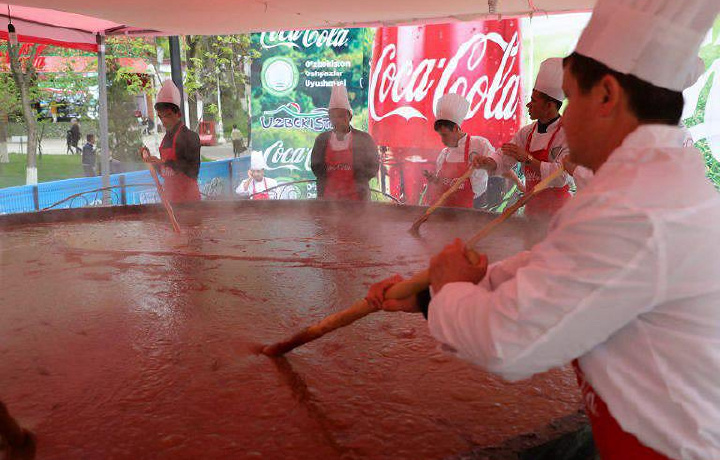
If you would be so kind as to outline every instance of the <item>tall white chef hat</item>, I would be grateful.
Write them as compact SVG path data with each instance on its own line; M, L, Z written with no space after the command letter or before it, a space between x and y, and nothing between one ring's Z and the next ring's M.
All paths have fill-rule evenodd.
M680 92L687 87L700 45L720 9L720 0L598 0L589 23L581 35L575 50L579 54L592 58L619 72L633 75L656 86Z
M252 170L263 170L268 168L263 155L262 152L258 151L251 151L250 168Z
M171 79L166 79L163 84L157 96L156 103L168 103L173 104L180 108L181 104L181 100L180 91Z
M352 115L352 109L349 100L346 86L342 85L336 85L332 87L330 101L327 109L343 109L348 110Z
M538 74L535 81L534 90L538 91L558 101L562 102L566 98L562 89L563 71L562 58L548 58L541 63Z
M468 112L470 104L463 96L455 93L449 93L444 95L438 100L436 108L436 120L447 120L461 126Z

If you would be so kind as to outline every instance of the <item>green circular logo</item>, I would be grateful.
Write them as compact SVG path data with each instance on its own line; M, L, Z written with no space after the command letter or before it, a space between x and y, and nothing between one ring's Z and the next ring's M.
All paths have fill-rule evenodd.
M299 81L299 72L295 64L289 58L281 56L276 56L265 61L262 67L261 74L262 87L272 95L278 97L287 95L293 91L297 86Z

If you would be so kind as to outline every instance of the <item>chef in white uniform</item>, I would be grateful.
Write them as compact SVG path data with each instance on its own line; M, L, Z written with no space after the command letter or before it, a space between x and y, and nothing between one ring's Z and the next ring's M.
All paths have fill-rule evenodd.
M279 189L275 188L278 184L276 180L265 176L265 170L267 167L263 154L257 150L251 153L251 163L248 172L248 178L243 181L236 189L236 193L241 196L256 200L260 200L279 199Z
M453 93L449 93L442 96L438 101L436 108L436 120L433 127L446 147L438 155L435 175L429 176L431 196L430 202L434 202L442 196L452 185L456 179L460 177L472 166L476 168L465 182L445 201L443 206L473 208L473 200L486 192L488 180L488 171L496 171L498 162L502 160L500 155L496 155L490 142L482 136L472 136L462 131L462 125L468 113L469 103L463 96Z
M401 301L383 300L382 294L397 278L375 284L368 297L386 310L426 311L431 334L457 355L513 381L572 362L577 373L598 450L602 459L720 459L720 238L720 197L705 175L705 165L699 150L682 146L683 133L678 126L689 69L701 43L720 10L718 0L599 0L573 54L565 59L563 87L569 102L563 117L572 162L593 170L594 178L556 214L546 239L528 251L489 266L469 262L458 240L430 262L431 298L428 292Z
M503 145L497 152L503 156L502 172L506 175L518 163L522 164L525 180L524 189L530 191L541 181L562 167L562 160L569 152L559 110L565 97L562 87L563 71L562 58L549 58L541 63L530 101L527 105L530 117L534 122L520 129L509 142ZM526 214L533 216L547 216L553 214L571 197L570 190L571 179L569 173L563 173L533 199L525 208Z

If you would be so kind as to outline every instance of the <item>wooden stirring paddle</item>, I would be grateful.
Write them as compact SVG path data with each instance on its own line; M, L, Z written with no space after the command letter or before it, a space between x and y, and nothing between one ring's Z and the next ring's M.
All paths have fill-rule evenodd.
M287 340L266 346L262 349L262 353L269 356L280 356L304 344L317 339L328 333L352 323L378 310L364 299L356 301L350 308L330 315L319 322L300 331ZM547 188L549 184L563 173L564 169L560 168L539 183L530 193L523 196L514 204L506 209L503 213L484 226L472 237L466 242L465 247L469 254L473 253L472 249L477 242L488 235L496 228L541 191ZM397 283L388 289L385 294L385 299L403 299L421 292L429 287L430 283L429 269L417 273L410 278Z
M428 208L422 216L415 220L410 229L409 232L418 236L420 227L438 207L442 206L447 199L460 188L460 187L471 175L475 169L472 165L464 174L455 180L451 186L433 205Z
M179 233L181 232L179 224L174 214L172 206L165 196L164 191L159 179L153 163L144 159L150 155L150 151L146 147L142 147L141 152L142 157L155 183L158 194L165 209L174 231L174 232Z

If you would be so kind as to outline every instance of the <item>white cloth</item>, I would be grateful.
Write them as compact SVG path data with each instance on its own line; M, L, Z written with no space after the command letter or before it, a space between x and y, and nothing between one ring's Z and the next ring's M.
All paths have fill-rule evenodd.
M470 136L469 162L471 162L475 155L479 155L492 158L500 168L503 160L495 152L495 150L488 140L481 136ZM445 147L438 156L436 163L436 170L440 171L445 163L459 163L465 161L465 145L468 134L465 134L459 141L457 147ZM478 168L470 175L470 180L474 195L476 198L482 195L487 190L488 174L486 170Z
M588 182L591 180L594 175L591 169L580 165L578 165L573 172L572 178L575 183L577 191L579 191L587 186Z
M249 178L242 182L236 189L236 193L241 196L249 196L257 193L261 193L278 185L278 182L274 179L266 177L259 182ZM279 188L268 192L270 199L281 199ZM246 183L248 187L246 191L245 189Z
M445 120L450 121L461 127L467 115L470 105L466 98L461 95L454 93L449 93L442 96L438 101L436 107L436 120Z
M327 109L344 109L350 111L352 114L352 108L349 101L347 90L346 86L342 85L337 85L332 87L330 101Z
M459 355L509 379L519 379L568 363L577 357L588 380L623 429L635 435L644 444L674 459L720 459L720 270L720 196L705 176L705 165L697 149L679 147L683 135L678 127L645 124L629 135L596 173L592 181L556 214L547 238L533 248L492 266L481 284L450 283L432 298L429 310L429 328L434 338L456 349Z
M350 143L351 137L350 133L346 133L342 140L339 140L336 133L333 131L330 136L329 143L331 150L338 151L346 150L350 147Z
M556 100L561 102L565 99L565 95L562 89L563 73L563 69L562 58L548 58L541 63L535 82L534 89Z
M529 147L529 151L542 150L546 148L550 149L549 156L552 162L542 162L540 167L541 179L544 179L555 172L558 168L562 167L562 158L569 154L569 148L567 144L565 132L563 127L558 125L560 118L548 126L545 133L539 133L537 127L537 123L533 123L522 128L515 134L510 142L524 149L527 147L530 135L532 132L532 141ZM495 174L499 175L510 170L517 162L514 158L507 155L503 155L502 150L498 149L496 153L502 158L503 163L502 167L498 168ZM549 187L562 187L569 183L570 175L566 172L550 183ZM553 140L552 144L549 143L551 139L558 129L559 129Z
M175 105L179 107L181 106L181 98L180 91L171 79L166 79L163 84L157 96L156 103L170 103Z
M631 74L656 86L680 92L688 87L696 68L696 58L700 46L720 9L720 0L599 0L595 5L592 16L577 44L575 52L594 59L619 72Z

